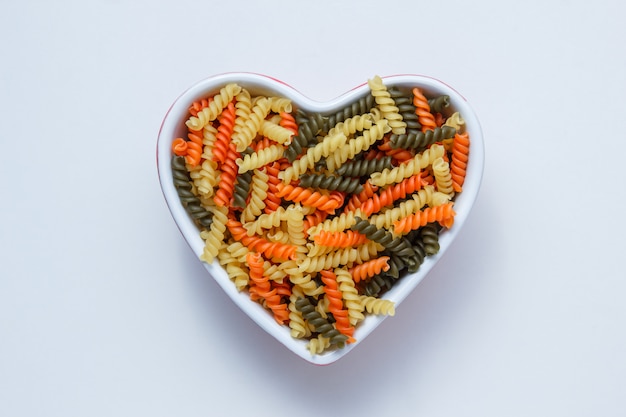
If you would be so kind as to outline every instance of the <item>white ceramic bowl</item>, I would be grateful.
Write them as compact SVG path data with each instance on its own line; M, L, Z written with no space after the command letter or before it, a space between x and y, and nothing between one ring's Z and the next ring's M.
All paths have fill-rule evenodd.
M188 109L193 102L217 93L226 84L234 82L247 89L254 95L279 96L291 99L295 108L300 108L308 112L334 113L361 97L369 93L367 81L331 101L323 103L309 99L287 84L271 77L252 73L225 73L208 78L194 85L177 98L165 116L158 136L157 151L158 174L163 193L174 220L194 253L199 257L203 252L204 243L199 234L199 230L180 202L173 180L171 167L172 151L172 141L177 137L186 137L185 122L189 116ZM462 192L456 195L454 209L456 214L453 226L440 234L440 249L438 253L427 257L416 273L408 274L398 281L382 298L393 301L397 307L429 272L442 257L463 226L476 199L481 182L484 163L484 146L481 128L477 117L465 98L449 86L433 78L420 75L396 75L382 78L388 88L394 86L405 88L419 86L427 96L449 95L451 108L462 115L471 140L469 161ZM307 348L307 341L291 338L289 327L279 325L270 313L256 302L252 302L246 292L239 292L222 267L215 261L211 264L203 263L208 273L223 289L228 296L255 322L290 350L310 363L324 365L337 361L358 346L387 316L368 315L357 327L354 334L356 341L343 348L312 356ZM455 258L446 260L455 263Z

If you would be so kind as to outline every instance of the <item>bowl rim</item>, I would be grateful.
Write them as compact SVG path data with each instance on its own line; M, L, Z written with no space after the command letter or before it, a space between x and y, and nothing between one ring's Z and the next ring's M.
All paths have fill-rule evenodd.
M377 327L388 317L367 315L354 332L356 341L340 349L331 350L312 356L306 346L308 341L292 338L288 327L279 325L259 303L251 302L247 293L238 291L222 267L215 260L211 265L200 260L204 245L197 227L180 202L173 180L171 165L172 154L171 143L185 129L184 122L188 116L188 110L193 102L216 93L226 84L234 81L254 94L281 96L291 99L295 107L311 112L329 113L341 108L369 92L367 81L358 85L329 101L323 102L312 100L285 82L267 75L251 72L227 72L207 77L189 87L176 98L167 111L162 121L157 137L156 162L160 186L168 208L177 226L187 243L209 274L227 294L250 318L292 352L308 362L318 365L328 365L345 356L360 344ZM463 189L455 198L455 220L452 228L442 231L439 240L441 249L434 255L427 256L417 272L405 275L382 297L394 302L397 310L406 298L428 274L444 255L464 225L477 198L482 181L485 159L484 140L481 125L473 109L465 98L448 84L430 76L414 74L395 74L381 77L388 88L393 86L406 88L416 86L424 90L425 94L440 95L447 94L450 98L450 108L461 113L471 140L469 157Z

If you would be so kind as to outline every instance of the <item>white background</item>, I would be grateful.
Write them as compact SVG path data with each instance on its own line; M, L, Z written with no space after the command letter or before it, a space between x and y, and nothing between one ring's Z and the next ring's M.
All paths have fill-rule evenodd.
M626 284L624 271L626 116L626 34L623 1L534 1L526 2L446 1L263 2L241 1L2 1L0 8L0 416L204 416L211 415L302 416L336 415L453 416L623 416L626 411ZM453 86L468 99L479 116L485 137L486 161L482 189L467 224L444 258L390 318L343 360L321 368L296 357L240 312L211 278L183 240L165 204L158 182L155 157L157 133L166 111L179 94L200 79L226 71L253 71L275 76L316 100L327 101L374 76L413 73L431 75Z

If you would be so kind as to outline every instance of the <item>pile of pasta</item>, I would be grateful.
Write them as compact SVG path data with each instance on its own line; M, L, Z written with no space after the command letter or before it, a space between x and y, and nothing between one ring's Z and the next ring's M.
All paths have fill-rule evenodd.
M439 252L439 232L454 225L454 196L462 191L469 154L469 138L462 115L452 109L448 95L429 97L419 88L387 87L380 76L368 80L369 92L335 113L325 114L305 112L285 97L255 95L237 83L226 84L216 93L190 105L186 136L172 139L174 183L181 201L196 224L205 245L201 260L220 263L238 290L247 292L252 300L261 304L280 325L288 326L292 338L305 339L312 355L354 343L354 331L367 315L395 315L395 305L382 296L406 274L417 271L426 257Z

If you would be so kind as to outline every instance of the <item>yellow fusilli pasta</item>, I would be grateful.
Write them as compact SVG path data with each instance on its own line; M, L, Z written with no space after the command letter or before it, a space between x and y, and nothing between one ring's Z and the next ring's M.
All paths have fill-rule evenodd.
M434 160L432 164L432 171L435 178L436 183L438 191L453 196L454 192L451 175L449 163L440 157Z
M309 327L305 322L303 318L302 313L297 309L295 305L295 301L300 297L305 295L300 291L301 296L297 294L296 288L294 288L290 297L290 301L288 306L289 310L289 320L290 333L292 337L299 339L308 337L311 335L311 331Z
M264 213L260 215L254 220L243 224L247 231L249 236L256 234L262 235L265 230L269 230L275 227L280 226L281 222L286 220L287 216L286 209L280 205L275 211L268 213Z
M315 338L311 339L307 345L309 352L313 355L319 354L329 348L330 344L330 338L324 337L321 333Z
M279 173L279 176L286 184L297 178L308 169L312 168L317 161L324 157L327 157L345 145L347 138L345 134L341 132L338 132L331 135L327 135L321 142L307 150L306 154L299 159L294 161L292 165L285 170Z
M399 219L407 216L419 210L430 202L435 191L433 186L428 185L411 195L412 199L404 201L394 206L382 209L380 213L370 216L369 221L378 228L384 228L388 229L392 227L393 223Z
M357 115L347 119L342 122L338 123L332 128L329 130L328 135L333 135L338 132L342 132L347 138L353 135L357 132L360 132L370 128L374 122L374 116L370 113L362 115Z
M231 252L231 246L234 244L228 245L225 244L220 247L218 254L218 261L226 270L230 278L234 283L238 291L242 291L249 285L249 272L243 261L237 256ZM238 244L240 242L234 242Z
M308 229L307 233L312 237L319 233L319 231L324 230L332 232L343 231L356 223L355 217L367 218L358 207L356 210L341 214L330 219L328 219Z
M363 304L357 290L352 276L348 270L344 268L337 268L333 271L335 272L339 290L341 291L344 302L344 304L348 311L348 315L350 323L353 327L364 319L363 310Z
M449 117L448 117L444 123L444 126L449 126L455 128L458 133L462 133L464 131L465 125L465 121L462 117L459 112L455 112Z
M241 222L249 222L261 215L265 206L265 202L264 201L267 196L268 184L268 177L264 170L256 169L253 172L252 180L250 188L250 197L248 202L241 215Z
M199 111L196 116L192 116L187 120L186 125L190 130L199 131L203 129L206 125L217 118L217 117L233 98L241 92L241 87L233 82L223 87L218 94L214 96L212 101L209 102L208 106Z
M290 130L281 126L274 122L269 120L264 120L261 124L259 133L264 136L275 142L282 144L289 143L294 133Z
M284 97L279 97L273 96L268 98L270 103L270 110L275 113L279 113L283 112L292 113L292 101Z
M213 206L213 220L209 230L201 231L201 237L206 241L201 259L207 263L211 263L224 243L224 239L226 227L228 208L220 206Z
M368 129L363 131L362 135L349 140L346 145L339 148L334 152L330 154L326 160L329 172L334 172L339 166L359 153L370 148L374 143L382 138L385 133L389 132L390 127L386 118L378 121Z
M286 210L286 215L287 229L289 236L289 242L297 247L296 252L298 259L304 258L306 251L306 246L307 240L304 231L304 213L300 204L290 204Z
M395 303L389 300L385 299L362 295L360 296L360 300L363 306L363 310L370 314L394 316L395 314Z
M254 169L260 168L271 163L281 158L285 148L279 144L275 144L259 150L250 154L246 154L243 158L236 159L239 174L241 174Z
M309 296L317 296L323 292L323 287L317 285L310 274L304 274L302 270L299 268L298 263L294 260L288 260L280 264L280 268L288 274L289 279L293 284L301 289L303 293Z
M370 182L374 185L381 187L391 184L400 182L404 179L416 174L421 170L431 165L434 160L443 156L445 151L444 147L439 144L433 144L431 147L416 155L414 158L391 169L387 168L382 171L371 174L370 178Z
M397 134L404 134L406 131L406 124L403 120L398 108L383 82L380 76L376 76L368 81L371 93L374 97L378 107L382 113L384 119L388 120L392 133Z
M270 111L270 106L271 104L268 98L262 97L255 101L248 116L242 124L236 121L231 140L236 146L236 150L239 152L243 152L250 144L254 139L260 130L263 121Z

